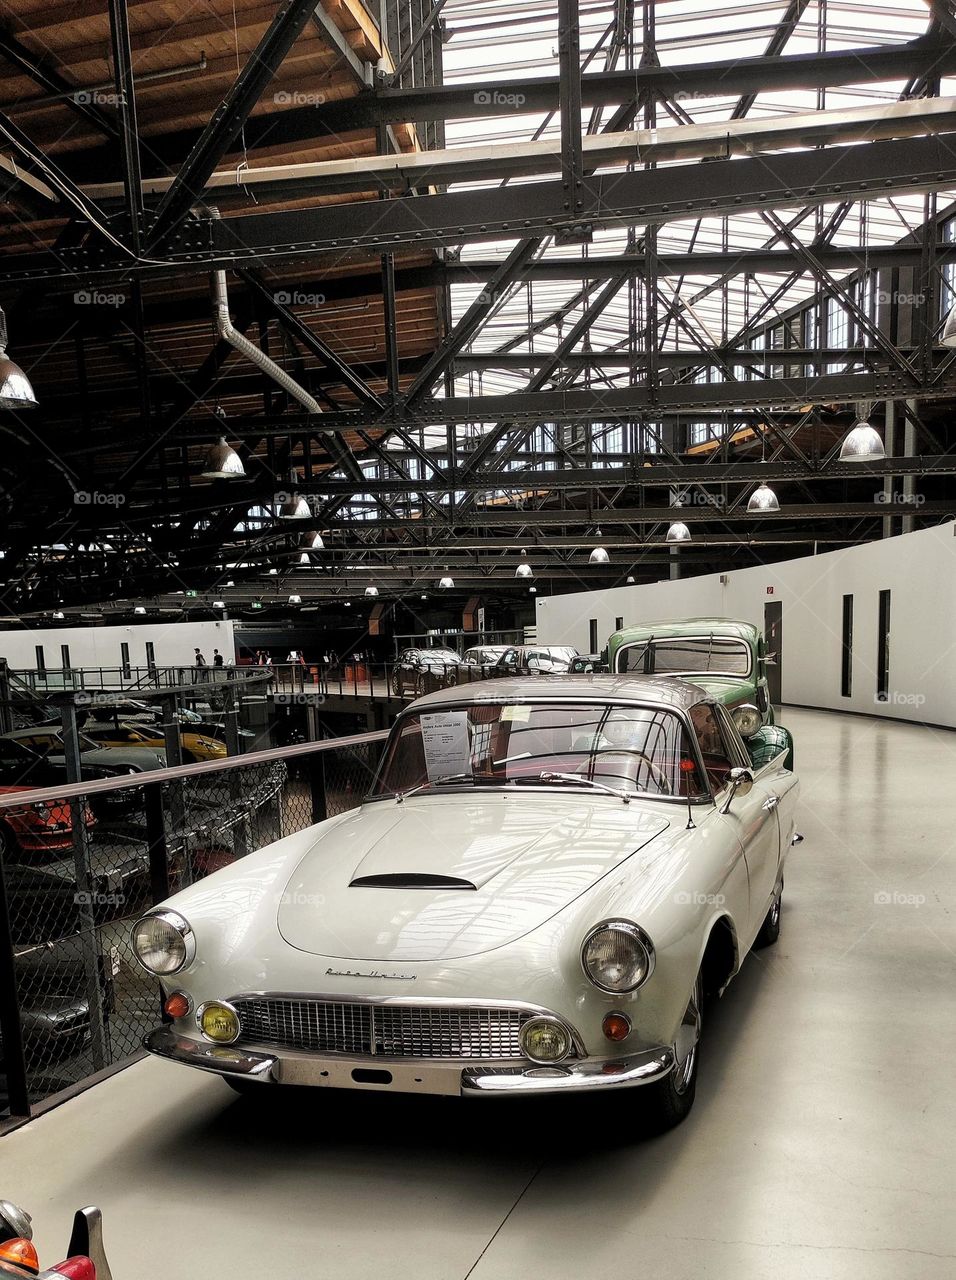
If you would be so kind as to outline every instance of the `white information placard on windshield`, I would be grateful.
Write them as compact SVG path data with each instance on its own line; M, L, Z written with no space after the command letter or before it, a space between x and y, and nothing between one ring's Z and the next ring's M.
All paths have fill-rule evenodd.
M472 770L467 710L459 710L440 713L425 713L420 716L427 776L430 782L440 778L462 774L470 775Z

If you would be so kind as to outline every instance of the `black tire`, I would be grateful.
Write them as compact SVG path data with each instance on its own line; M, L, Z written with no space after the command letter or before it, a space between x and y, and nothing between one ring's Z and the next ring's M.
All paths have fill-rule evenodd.
M645 1108L646 1128L649 1133L663 1133L675 1127L683 1121L692 1109L695 1098L700 1055L700 1041L703 1001L704 997L702 975L698 974L682 1025L693 1039L693 1043L681 1062L677 1064L667 1076L640 1089L640 1099Z
M426 678L424 674L417 677L415 693L418 698L424 696L428 691L426 685Z
M231 1091L242 1097L258 1096L261 1098L274 1091L277 1087L239 1076L222 1075L222 1080Z
M754 941L752 949L758 950L774 944L779 938L781 923L781 906L783 887L783 880L779 885L773 901Z

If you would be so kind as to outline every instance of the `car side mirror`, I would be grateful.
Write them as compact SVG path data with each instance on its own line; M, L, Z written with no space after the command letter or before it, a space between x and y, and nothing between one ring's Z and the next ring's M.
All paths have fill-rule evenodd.
M736 767L731 769L729 776L729 789L727 797L720 811L723 814L727 814L730 809L731 802L737 795L744 796L750 792L754 784L754 775L750 768Z

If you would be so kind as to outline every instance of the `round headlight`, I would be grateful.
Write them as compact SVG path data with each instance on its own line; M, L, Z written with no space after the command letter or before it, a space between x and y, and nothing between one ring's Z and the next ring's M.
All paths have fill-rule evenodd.
M653 971L655 960L653 945L647 935L639 927L628 921L612 920L598 926L586 937L582 950L582 964L587 977L595 986L608 993L623 993L635 990L645 982Z
M191 962L195 955L195 941L193 933L187 921L175 911L162 911L144 917L135 924L131 933L131 942L134 953L139 962L148 972L163 976L175 974Z
M556 1018L545 1016L538 1016L530 1019L522 1025L519 1035L521 1047L525 1055L533 1061L541 1063L550 1063L559 1061L568 1056L571 1050L571 1037L564 1025Z
M757 732L762 726L762 717L757 708L750 704L742 704L734 709L733 718L738 731L742 737L748 737Z
M238 1038L241 1028L239 1017L234 1007L223 1001L212 1001L202 1004L197 1011L196 1019L198 1027L205 1038L217 1044L231 1044Z

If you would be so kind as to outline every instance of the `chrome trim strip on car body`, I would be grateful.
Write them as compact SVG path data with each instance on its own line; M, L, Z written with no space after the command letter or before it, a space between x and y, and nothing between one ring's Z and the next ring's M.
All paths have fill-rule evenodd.
M155 1029L144 1038L143 1045L149 1052L159 1057L219 1074L266 1079L278 1062L278 1057L259 1054L249 1054L230 1046L218 1046L179 1035L172 1027L162 1026Z
M650 1083L665 1076L673 1069L675 1062L674 1049L662 1047L632 1057L602 1061L594 1059L566 1066L534 1067L518 1072L483 1070L467 1070L462 1073L462 1096L468 1096L583 1091L634 1086Z
M670 1073L675 1063L674 1048L663 1046L637 1055L613 1059L588 1059L554 1066L480 1063L464 1064L438 1060L320 1056L293 1053L269 1054L227 1046L213 1046L179 1035L172 1027L163 1026L146 1035L143 1044L149 1052L165 1059L222 1075L257 1081L265 1087L273 1083L339 1088L386 1090L468 1097L582 1091L637 1086L655 1081ZM380 1076L379 1080L362 1078L369 1075Z

